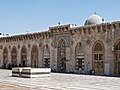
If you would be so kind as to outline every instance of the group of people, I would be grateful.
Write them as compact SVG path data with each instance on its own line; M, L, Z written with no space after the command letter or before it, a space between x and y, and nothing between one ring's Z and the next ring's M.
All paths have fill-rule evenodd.
M10 70L14 67L21 67L21 64L19 64L19 66L12 64L8 64L7 66L5 62L1 68L5 69L9 69ZM27 65L23 65L23 67L27 67Z
M92 75L94 75L94 69L92 69L88 72Z

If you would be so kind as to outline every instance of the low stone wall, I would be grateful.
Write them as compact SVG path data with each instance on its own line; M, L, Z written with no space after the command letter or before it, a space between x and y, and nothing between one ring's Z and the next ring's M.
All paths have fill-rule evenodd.
M12 71L12 76L23 77L31 78L34 77L49 76L50 76L51 70L50 68L33 68L29 67L25 67L23 68L13 68Z

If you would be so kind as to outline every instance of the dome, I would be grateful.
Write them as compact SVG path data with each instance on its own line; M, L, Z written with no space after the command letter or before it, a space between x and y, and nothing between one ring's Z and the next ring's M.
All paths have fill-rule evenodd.
M100 16L95 14L91 15L85 22L84 25L93 25L100 24L106 22L103 20L105 19Z

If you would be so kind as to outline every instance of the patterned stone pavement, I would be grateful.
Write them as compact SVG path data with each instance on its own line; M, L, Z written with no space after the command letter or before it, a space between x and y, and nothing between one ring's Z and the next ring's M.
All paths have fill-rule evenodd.
M11 77L12 73L12 71L8 70L2 70L1 68L0 73L0 90L17 90L15 89L20 90L120 90L120 78L118 77L113 77L97 76L83 75L69 74L53 73L52 72L50 77L31 78L25 78L15 77Z

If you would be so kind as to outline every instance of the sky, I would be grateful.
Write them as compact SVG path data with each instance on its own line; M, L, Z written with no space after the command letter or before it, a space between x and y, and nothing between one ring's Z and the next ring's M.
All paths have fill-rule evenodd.
M87 18L95 12L104 18L106 22L119 21L120 17L120 0L0 0L0 32L4 34L16 35L21 34L26 34L28 30L29 33L45 31L46 30L50 27L58 25L58 21L59 23L60 21L61 25L68 24L75 24L78 26L82 26Z

